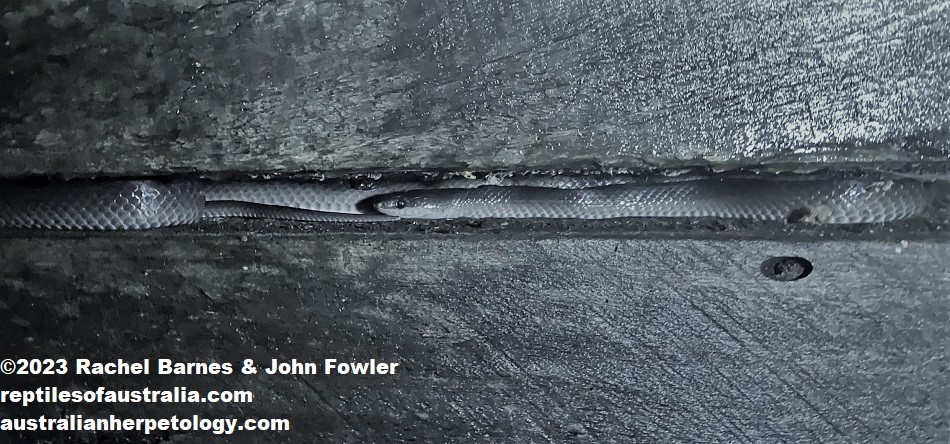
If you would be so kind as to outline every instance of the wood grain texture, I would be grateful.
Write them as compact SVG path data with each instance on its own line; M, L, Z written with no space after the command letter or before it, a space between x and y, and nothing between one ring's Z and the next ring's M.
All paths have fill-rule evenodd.
M448 3L431 0L385 1L280 1L130 0L39 2L16 0L0 5L4 45L0 84L0 175L63 173L68 175L127 174L185 171L344 171L429 169L477 170L546 168L655 167L803 162L945 161L949 154L950 92L950 3L943 1L874 2L805 1L533 1L475 0Z
M196 389L247 388L256 393L251 405L178 405L175 413L290 417L294 431L279 438L352 442L502 442L761 441L938 442L950 439L945 409L950 399L946 349L950 335L950 268L947 242L838 241L834 242L583 239L496 240L482 236L376 237L353 235L162 235L156 233L7 239L0 253L0 343L5 353L22 357L169 358L200 361L378 357L401 362L404 372L394 378L278 377L274 376L50 378L46 384L188 387ZM769 256L799 255L812 261L815 270L804 280L780 283L761 276L758 265ZM69 405L66 411L85 415L169 413L167 405ZM54 405L37 405L28 410L4 404L4 416L59 412ZM3 377L3 389L38 383Z

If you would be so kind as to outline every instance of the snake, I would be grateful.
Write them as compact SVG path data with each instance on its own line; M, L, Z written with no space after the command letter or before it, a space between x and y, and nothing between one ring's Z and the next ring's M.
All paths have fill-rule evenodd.
M720 178L659 183L623 183L575 189L528 187L484 186L466 189L461 188L407 191L378 200L374 206L380 213L401 218L422 219L485 218L546 218L601 219L636 217L681 218L710 217L798 222L818 224L846 224L888 222L918 216L944 195L935 184L907 179L890 180L876 179L772 180L749 178Z
M356 201L371 192L350 189L342 186L329 186L319 185L303 187L295 183L276 182L271 184L233 183L207 185L194 181L117 180L54 183L37 186L15 185L0 188L0 227L91 230L135 230L192 224L204 218L234 217L279 219L324 222L372 222L393 220L397 218L379 214L366 214L356 209Z
M489 183L501 185L526 185L548 187L584 187L620 183L630 180L621 176L589 174L567 177L547 175L493 178L478 180L460 178L426 182L414 181L375 181L364 184L351 184L344 181L313 181L307 182L283 180L217 182L204 183L196 180L177 180L165 181L142 179L118 180L83 180L35 185L0 185L0 228L26 228L80 230L135 230L193 224L202 219L232 217L277 219L302 221L355 223L393 221L399 218L378 213L366 202L372 197L406 190L455 187L475 187Z
M93 230L135 230L192 224L207 218L236 217L355 223L416 219L489 218L560 218L593 219L636 217L712 217L799 221L827 224L886 222L920 215L940 194L931 183L907 179L890 180L875 178L812 180L734 179L698 179L646 183L623 176L599 175L573 176L542 175L485 180L453 179L431 182L381 182L355 186L344 182L248 181L209 183L192 180L161 181L148 179L73 181L39 185L0 185L0 227Z

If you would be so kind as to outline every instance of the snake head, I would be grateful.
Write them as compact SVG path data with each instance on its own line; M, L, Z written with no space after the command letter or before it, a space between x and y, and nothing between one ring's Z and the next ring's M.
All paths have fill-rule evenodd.
M377 211L383 214L405 218L430 219L452 218L452 209L456 207L451 200L437 191L412 191L399 193L382 198L376 201L374 205Z

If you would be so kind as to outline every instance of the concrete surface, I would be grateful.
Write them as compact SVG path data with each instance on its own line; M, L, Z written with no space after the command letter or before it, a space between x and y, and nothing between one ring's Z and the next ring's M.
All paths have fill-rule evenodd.
M294 428L288 435L240 435L246 441L295 439L334 442L540 442L733 441L944 442L950 438L948 377L950 246L946 241L785 241L556 237L408 234L389 235L223 232L217 233L9 236L2 250L0 333L4 353L25 357L172 358L197 361L254 359L379 358L401 362L403 374L373 378L306 376L109 377L110 385L254 389L257 402L239 407L179 405L177 412L291 418ZM815 265L811 275L797 282L766 280L758 266L770 256L803 256ZM6 407L7 413L168 413L167 405L45 406L25 410ZM97 387L102 378L52 377L47 382L76 387ZM2 386L32 386L36 380L3 378ZM191 435L165 437L187 441Z
M0 100L0 176L35 174L96 175L191 171L400 171L410 169L461 170L666 167L682 165L732 166L762 163L920 161L946 161L950 153L950 37L948 1L663 1L535 1L479 0L449 3L433 0L389 1L9 0L0 5Z

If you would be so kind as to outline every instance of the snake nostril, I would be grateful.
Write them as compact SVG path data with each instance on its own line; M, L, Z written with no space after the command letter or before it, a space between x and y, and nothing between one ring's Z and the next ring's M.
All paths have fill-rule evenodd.
M397 200L395 204L396 208L401 209L405 208L406 206L406 205L405 201L401 200Z
M813 268L812 264L806 259L799 257L771 257L763 262L761 266L762 273L768 278L779 281L792 281L801 279L809 275Z

